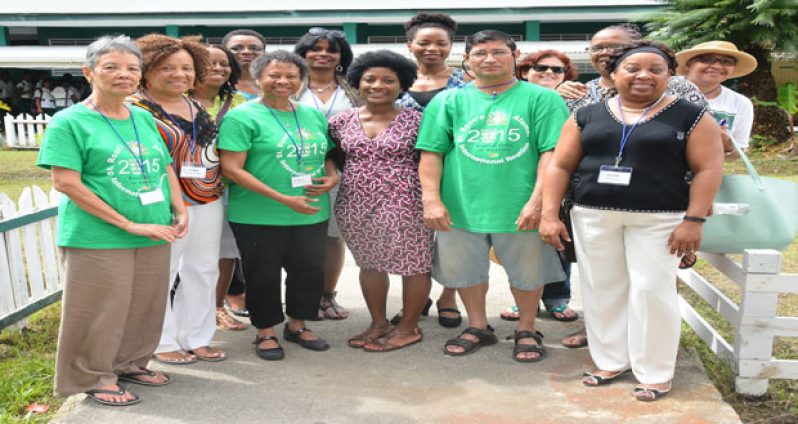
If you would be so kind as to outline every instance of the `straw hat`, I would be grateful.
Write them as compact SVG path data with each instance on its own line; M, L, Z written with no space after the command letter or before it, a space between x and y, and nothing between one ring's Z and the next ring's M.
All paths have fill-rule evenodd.
M740 51L733 43L724 41L708 41L697 45L689 49L678 52L676 56L678 62L677 75L684 75L686 72L686 65L688 61L695 57L706 54L719 54L734 57L737 61L734 71L729 78L736 78L747 75L754 71L757 67L757 61L753 56L747 53Z

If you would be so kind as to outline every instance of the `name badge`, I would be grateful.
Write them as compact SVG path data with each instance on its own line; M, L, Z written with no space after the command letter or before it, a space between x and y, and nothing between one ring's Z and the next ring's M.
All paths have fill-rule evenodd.
M148 205L161 202L165 200L164 194L160 188L151 191L145 192L139 192L139 198L142 205Z
M616 166L604 165L600 167L600 172L598 178L598 183L603 184L626 186L630 184L633 169L630 167L622 167Z
M207 173L206 169L203 165L190 162L183 162L180 173L180 178L205 178Z
M312 179L310 174L304 174L296 176L291 178L292 187L295 188L300 187L304 187L313 184Z

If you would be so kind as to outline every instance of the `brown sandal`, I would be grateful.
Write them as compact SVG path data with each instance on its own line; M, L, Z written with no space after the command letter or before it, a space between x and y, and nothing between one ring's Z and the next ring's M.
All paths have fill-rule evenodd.
M348 345L353 348L362 348L366 345L372 343L378 339L387 335L391 329L389 323L386 323L378 325L371 324L366 330L348 340Z
M395 326L386 335L363 346L363 350L367 352L374 352L381 353L393 351L419 343L423 340L423 335L420 328L416 327L408 333L400 332ZM418 338L410 342L403 344L394 343L394 340L399 336L412 336L417 334Z
M239 321L230 315L224 307L216 308L216 326L220 328L225 330L236 331L241 331L246 329L249 327L246 323Z
M337 292L330 292L328 293L324 293L320 301L320 307L319 316L329 320L342 320L349 317L349 311L339 305L336 300L336 296Z

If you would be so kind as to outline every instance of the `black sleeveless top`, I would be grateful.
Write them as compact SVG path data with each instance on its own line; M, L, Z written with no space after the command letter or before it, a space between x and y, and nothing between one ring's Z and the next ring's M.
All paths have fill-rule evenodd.
M597 182L601 166L614 164L619 151L623 125L609 110L608 100L582 107L575 112L576 122L581 132L581 142L583 156L574 175L574 201L576 205L593 208L641 212L680 212L686 210L689 202L689 186L686 177L689 170L686 158L686 146L689 135L706 110L701 107L681 99L677 99L645 121L641 122L628 138L620 166L633 168L630 184L626 186L603 184Z
M443 91L447 87L441 87L443 88L427 91L409 91L408 89L408 94L421 106L425 108L427 106L434 96Z

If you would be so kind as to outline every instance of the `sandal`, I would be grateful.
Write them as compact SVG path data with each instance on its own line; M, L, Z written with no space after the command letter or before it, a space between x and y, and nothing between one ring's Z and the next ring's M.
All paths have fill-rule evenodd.
M216 326L224 330L237 331L241 331L246 329L249 327L246 323L239 321L230 315L224 307L217 307L216 310Z
M574 321L578 319L578 315L574 311L570 309L567 303L563 303L551 309L547 309L551 317L557 321L564 322L570 322ZM571 316L567 315L564 311L570 311L574 314Z
M84 393L91 399L103 405L110 406L127 406L139 403L141 400L139 396L120 387L118 390L96 389L88 390ZM97 394L108 395L123 396L127 394L132 395L134 398L126 401L111 401L102 399L96 396Z
M483 346L492 345L498 343L498 338L494 335L494 330L489 324L485 330L472 327L469 327L462 331L458 337L449 340L445 343L444 350L444 354L448 356L463 356L474 352ZM459 352L449 351L447 348L451 346L458 346L463 348L464 352ZM478 339L475 341L461 337L466 334L470 335Z
M460 326L462 322L462 316L460 311L456 308L442 307L436 302L436 308L438 312L438 321L441 326L448 328L454 328ZM454 313L458 315L455 317L445 317L440 314L442 313Z
M205 355L197 354L196 350L188 350L187 353L191 354L196 356L198 360L209 362L220 362L226 360L226 353L222 350L218 348L212 348L209 346L202 346L195 349L204 349L208 353Z
M198 359L195 355L180 351L175 351L173 352L155 353L153 356L154 359L160 362L171 365L186 365L196 363ZM169 353L179 354L180 356L176 358L171 359L164 356L166 354L171 354Z
M225 298L224 301L224 305L235 315L241 317L246 317L244 318L250 317L250 313L249 312L245 307L239 309L233 308L229 301Z
M381 353L393 351L419 343L423 340L423 335L419 327L415 327L412 331L405 333L399 331L398 328L394 327L384 336L374 341L363 346L363 350L367 352L374 352ZM399 336L411 336L416 334L418 338L410 342L403 344L391 342Z
M284 329L284 339L287 341L298 344L304 348L315 351L326 351L331 347L324 339L318 338L311 340L302 339L301 334L305 332L309 332L312 331L304 327L298 329L294 331L290 330L288 322L286 323Z
M320 314L324 319L335 320L342 320L349 317L349 311L339 305L335 299L337 292L333 291L328 293L323 293L320 303Z
M585 386L590 387L596 387L605 385L609 384L618 378L631 371L629 368L625 370L618 371L608 375L601 375L597 373L602 370L597 370L590 372L584 372L583 375L582 382Z
M267 360L282 360L284 357L284 352L283 348L279 344L278 339L274 336L256 336L256 337L253 343L255 346L255 351L258 356L262 359ZM259 346L261 342L273 340L277 343L277 347L273 348L260 348Z
M574 333L567 335L561 342L562 345L568 348L575 349L584 347L588 345L588 340L585 327ZM567 342L565 341L570 338L576 338L577 341L574 343Z
M507 308L500 313L500 319L507 321L518 321L520 318L520 314L517 305L512 305Z
M172 383L172 378L167 373L160 373L164 376L165 380L161 382L155 382L143 380L137 377L145 376L152 377L157 377L158 373L143 367L136 371L117 375L118 381L122 381L147 386L162 386Z
M389 323L382 323L384 324L376 325L372 324L364 331L349 339L347 343L351 348L362 348L366 345L374 342L378 339L386 336L391 330Z
M513 359L518 362L538 362L544 359L547 355L547 351L542 342L543 334L538 331L534 332L523 330L525 331L516 331L514 333L514 338ZM526 358L521 358L517 355L521 353L538 353L538 357ZM527 338L533 338L537 343L533 345L527 344L520 344L519 341Z
M690 253L686 253L681 259L679 265L678 264L679 269L687 269L691 268L696 264L697 260L697 256L693 253L692 252Z
M672 381L670 381L666 384L668 385L666 389L658 389L650 387L646 387L643 385L639 385L634 388L634 394L635 398L639 401L647 402L651 402L655 401L664 396L670 392L672 388Z
M397 326L400 322L403 316L403 310L400 310L400 312L394 315L389 322L391 326ZM421 316L426 317L429 315L429 311L432 304L432 300L428 297L427 301L422 309ZM457 325L459 326L459 322Z

